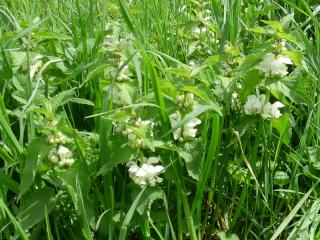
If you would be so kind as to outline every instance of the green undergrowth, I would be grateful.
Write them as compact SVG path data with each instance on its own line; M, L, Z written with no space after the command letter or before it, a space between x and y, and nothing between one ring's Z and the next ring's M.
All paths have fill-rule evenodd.
M320 203L319 199L320 159L320 6L318 0L210 0L69 0L28 1L24 0L0 0L0 239L177 239L217 239L226 240L249 239L320 239Z

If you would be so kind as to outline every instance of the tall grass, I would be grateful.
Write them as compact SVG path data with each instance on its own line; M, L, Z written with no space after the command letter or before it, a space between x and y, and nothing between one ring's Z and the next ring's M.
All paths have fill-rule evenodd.
M319 67L320 63L320 6L316 0L283 1L245 1L133 0L16 1L0 0L0 7L0 210L0 239L7 239L226 239L320 239L319 221L320 127ZM265 103L280 101L285 107L280 109L281 116L265 118L258 114L247 114L246 107L249 97L264 94ZM263 73L262 62L269 53L280 54L289 57L288 73L274 77ZM141 178L133 172L134 167L143 168L143 164L162 170L152 178Z

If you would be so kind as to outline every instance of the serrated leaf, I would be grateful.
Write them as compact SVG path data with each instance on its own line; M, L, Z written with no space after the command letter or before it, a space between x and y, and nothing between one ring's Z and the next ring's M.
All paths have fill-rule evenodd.
M51 99L53 110L54 111L59 107L69 102L73 99L75 93L73 88L68 90L64 91L58 94L51 98Z
M258 26L256 26L252 28L249 28L249 31L261 34L267 34L267 32L265 28Z
M175 75L180 77L191 78L191 71L189 69L185 68L168 68L164 70L166 71L165 72Z

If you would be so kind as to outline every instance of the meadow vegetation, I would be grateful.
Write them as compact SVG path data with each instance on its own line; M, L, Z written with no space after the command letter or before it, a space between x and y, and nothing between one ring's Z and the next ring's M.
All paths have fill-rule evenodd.
M192 239L217 239L226 240L249 239L320 239L320 91L320 6L318 0L71 0L0 0L0 239L121 239Z

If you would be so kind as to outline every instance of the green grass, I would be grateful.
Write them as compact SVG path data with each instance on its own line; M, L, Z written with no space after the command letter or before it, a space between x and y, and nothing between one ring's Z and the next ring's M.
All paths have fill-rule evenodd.
M320 239L319 217L320 135L320 6L317 0L276 1L234 0L116 0L33 1L0 0L0 239L216 239ZM264 94L266 103L279 101L286 106L280 109L281 115L263 118L262 114L247 114L248 96ZM286 55L292 62L284 75L270 76L270 71L263 75L263 69L280 67L266 64L262 65L269 53ZM158 175L148 178L137 177L134 166L143 168L143 164L164 168Z

